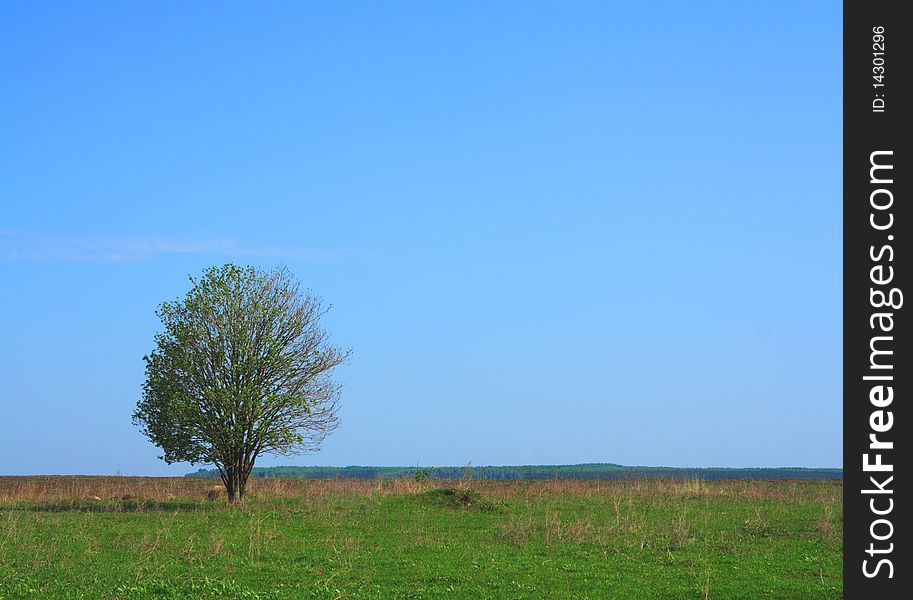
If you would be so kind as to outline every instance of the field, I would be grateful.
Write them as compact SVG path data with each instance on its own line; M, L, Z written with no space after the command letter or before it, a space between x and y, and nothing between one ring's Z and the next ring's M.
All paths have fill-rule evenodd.
M0 598L669 598L840 598L842 594L842 483L830 480L802 481L738 480L504 481L324 480L256 479L244 506L229 508L223 496L210 491L215 481L195 478L55 477L0 477Z

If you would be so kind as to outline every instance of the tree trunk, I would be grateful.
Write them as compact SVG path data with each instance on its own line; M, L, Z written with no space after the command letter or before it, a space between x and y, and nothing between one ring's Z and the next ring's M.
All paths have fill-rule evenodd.
M247 473L242 471L240 472L230 469L227 474L225 481L229 502L232 504L243 502L246 494L247 478Z
M239 475L236 469L230 467L226 469L226 474L224 481L228 497L229 503L234 504L240 501L239 488Z
M237 487L235 478L232 473L225 479L225 484L229 502L233 504L233 503L237 502Z
M229 503L234 504L242 502L246 495L246 489L249 477L253 464L253 460L249 459L244 455L239 453L225 463L224 466L220 466L220 474L227 491Z

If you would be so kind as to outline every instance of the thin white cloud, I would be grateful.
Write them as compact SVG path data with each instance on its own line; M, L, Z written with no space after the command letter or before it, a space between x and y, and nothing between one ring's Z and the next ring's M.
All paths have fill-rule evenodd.
M66 237L36 234L11 230L0 230L0 261L62 261L85 262L121 262L134 261L170 254L210 254L224 256L250 257L286 259L322 260L338 257L339 253L296 248L264 247L240 243L226 237L216 237L196 239L141 236L96 236Z

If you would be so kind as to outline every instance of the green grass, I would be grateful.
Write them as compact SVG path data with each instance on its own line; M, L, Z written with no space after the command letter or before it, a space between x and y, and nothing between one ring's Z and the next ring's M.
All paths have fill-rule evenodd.
M157 501L118 498L54 500L0 498L0 598L755 598L841 598L841 483L828 481L742 483L720 482L583 484L554 482L474 485L432 482L415 492L351 490L252 495L242 508L192 497Z

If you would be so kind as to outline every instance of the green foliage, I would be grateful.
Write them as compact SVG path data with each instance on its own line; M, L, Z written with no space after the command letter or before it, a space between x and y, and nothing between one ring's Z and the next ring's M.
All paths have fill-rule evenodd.
M414 477L415 481L424 481L433 477L434 471L434 467L430 467L426 468L416 467Z
M155 348L146 358L146 381L133 420L163 452L162 459L169 463L180 461L214 464L233 498L236 490L243 496L246 481L257 457L265 452L284 455L317 450L325 436L338 426L337 407L339 387L330 376L349 354L330 345L319 319L327 312L319 298L300 291L300 286L285 269L265 271L228 264L206 270L200 279L190 278L193 286L183 299L162 303L157 312L164 330L154 336Z

